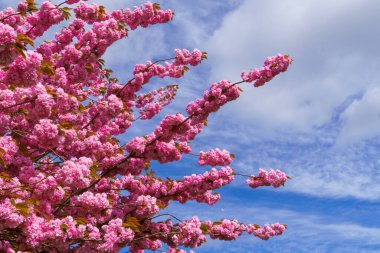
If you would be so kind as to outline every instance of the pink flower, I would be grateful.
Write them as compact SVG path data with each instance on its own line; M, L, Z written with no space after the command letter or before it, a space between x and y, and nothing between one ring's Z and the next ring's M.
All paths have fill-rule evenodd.
M206 53L199 50L176 49L166 60L149 61L134 66L131 79L122 83L118 81L102 58L110 46L124 38L133 30L171 21L174 14L172 10L162 10L159 4L148 2L132 9L124 9L107 12L105 7L77 0L67 0L60 4L49 1L24 1L17 4L17 11L10 8L0 11L0 232L0 252L63 252L116 252L127 246L131 252L142 253L145 249L155 251L165 249L170 253L186 253L178 247L198 247L208 239L234 240L245 231L263 239L282 234L286 226L280 224L266 225L262 228L257 225L243 225L235 220L209 221L201 222L198 217L174 222L166 217L176 218L170 214L158 213L174 202L181 203L192 201L214 205L222 198L216 190L232 182L236 173L228 166L174 179L160 177L157 162L163 164L179 160L191 151L192 142L206 126L209 115L240 96L240 90L236 83L224 80L212 84L201 97L189 103L186 108L187 116L177 113L167 114L144 136L131 136L127 131L138 119L151 120L175 99L179 86L175 84L159 88L144 86L156 78L182 78L191 66L198 66L206 57ZM280 55L266 59L261 69L242 74L243 81L254 82L254 86L260 86L287 68L291 61L290 57ZM226 166L232 162L233 154L216 148L199 154L199 165ZM286 174L271 170L249 178L246 182L253 188L264 185L278 187L286 181ZM55 24L58 32L54 35L37 38L47 34Z
M269 57L265 60L264 65L261 69L254 69L254 70L247 73L246 72L242 72L241 76L243 81L250 82L256 81L254 83L255 88L263 85L281 72L283 72L287 70L288 66L292 63L292 59L288 56L279 54L280 55L276 56Z
M287 175L283 172L279 170L275 170L271 169L268 172L260 168L260 172L258 176L252 176L246 181L249 186L253 188L256 188L260 186L272 186L275 188L277 188L284 184L288 179Z
M256 226L258 225L248 225L247 227L247 231L249 234L253 234L254 236L258 237L263 240L267 240L272 237L275 236L282 235L285 230L286 227L284 225L277 223L270 225L269 224L265 224L263 228Z
M6 24L0 23L0 44L3 45L3 46L9 44L7 45L11 46L11 44L15 43L16 39L15 31L11 26Z
M199 158L198 161L199 165L204 166L204 165L217 166L223 166L231 164L233 155L231 154L226 150L221 150L217 149L211 150L207 152L200 152Z

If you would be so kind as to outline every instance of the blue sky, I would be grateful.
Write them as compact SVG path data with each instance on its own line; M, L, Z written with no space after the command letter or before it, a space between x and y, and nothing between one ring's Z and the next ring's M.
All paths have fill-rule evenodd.
M173 22L131 32L128 38L115 44L104 57L121 81L130 79L134 64L170 56L175 48L197 48L208 53L208 60L190 71L182 80L154 80L144 91L175 82L180 84L180 91L176 101L164 113L184 112L186 103L201 95L210 83L223 79L238 81L241 71L261 66L265 57L279 53L289 54L294 58L294 62L287 72L280 75L266 86L256 89L249 85L241 86L244 91L241 99L228 105L209 119L208 126L192 144L194 153L216 147L225 148L237 155L232 167L243 173L256 174L259 168L280 168L293 178L283 188L253 190L247 187L241 179L220 191L223 199L213 207L191 203L187 205L175 205L166 210L184 219L197 215L204 219L237 218L241 221L263 224L279 221L288 225L288 229L284 235L265 242L247 235L234 242L218 242L210 241L195 252L371 252L380 252L380 144L380 64L379 55L380 35L378 27L380 20L380 2L376 0L286 0L235 0L215 1L205 0L177 1L160 1L162 8L171 8L177 13ZM199 173L208 168L199 168L194 157L185 157L181 162L164 166L157 165L157 170L161 175L176 178L193 173ZM131 136L147 134L155 127L151 122L139 122L122 139L126 142ZM129 7L144 1L94 1L105 5L109 8ZM2 6L13 5L14 1L2 0ZM156 123L165 115L161 113L156 120Z
M280 168L288 173L292 178L284 188L252 190L247 187L241 179L222 190L222 201L213 207L195 204L173 206L168 210L182 218L188 218L195 214L205 219L236 218L245 222L263 223L280 222L288 224L288 231L282 236L265 242L248 236L243 237L234 242L208 242L196 252L380 252L380 184L380 144L380 71L379 51L380 37L377 25L380 21L380 2L367 0L311 0L307 1L295 0L281 1L277 0L205 1L162 1L162 7L172 7L177 14L171 24L131 33L128 40L117 45L107 56L107 61L121 68L119 73L129 75L133 63L169 55L173 48L198 48L208 52L209 59L196 69L192 69L184 79L179 81L181 87L178 99L166 112L183 112L185 103L201 95L210 83L223 79L239 80L241 71L260 66L266 56L282 53L290 54L294 58L294 62L287 72L279 76L268 85L258 89L245 84L242 98L228 105L210 118L208 126L193 144L193 151L205 150L215 147L226 148L237 155L232 167L244 173L257 173L259 168ZM179 163L168 166L157 166L162 175L176 177L186 174L202 172L203 168L199 168L194 157L188 157ZM130 131L146 133L154 127L142 125ZM157 80L156 85L167 84L168 80ZM126 54L119 54L122 47ZM114 1L121 4L125 1Z

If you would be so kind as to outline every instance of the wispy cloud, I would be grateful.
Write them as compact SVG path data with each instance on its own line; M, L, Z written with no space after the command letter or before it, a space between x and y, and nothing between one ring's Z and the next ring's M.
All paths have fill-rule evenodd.
M210 80L228 79L238 80L241 70L261 65L264 58L279 52L288 53L294 57L295 61L288 71L275 79L268 86L258 89L243 86L244 91L241 99L226 106L209 120L209 125L200 136L204 141L198 140L193 144L196 149L217 147L228 148L237 155L235 166L247 172L255 173L259 167L279 167L291 175L293 179L285 189L305 194L337 198L350 197L371 200L380 200L379 174L378 147L379 124L377 95L380 76L378 70L380 66L378 59L373 56L380 42L380 38L373 32L380 18L377 14L380 9L380 3L376 1L300 1L294 0L283 2L273 1L246 1L226 14L220 26L212 35L206 45L208 50L211 69Z
M234 11L226 16L221 26L209 41L208 48L212 65L212 79L225 78L237 80L242 70L262 65L262 61L266 56L281 53L287 53L294 57L294 63L287 73L273 81L270 86L255 90L247 88L242 98L228 111L230 116L242 122L261 127L279 129L288 128L304 130L309 130L315 126L321 126L329 120L335 108L344 102L349 96L364 92L375 80L379 80L378 71L380 64L373 54L376 50L380 39L373 31L380 19L377 14L380 9L380 4L376 1L360 1L356 0L348 1L302 1L294 0L281 2L272 0L266 1L251 1L247 0Z
M230 202L223 205L224 209L212 208L202 208L203 212L200 215L201 219L207 219L216 220L224 218L233 217L246 223L252 222L257 224L272 223L276 221L288 224L288 228L284 234L280 237L273 238L268 241L263 241L248 235L231 242L214 241L210 240L197 251L202 252L277 252L281 253L296 252L314 252L318 253L343 252L380 252L378 249L379 245L380 228L359 225L348 221L336 219L333 215L322 215L289 210L287 209L275 209L264 207L252 207L255 203L246 203L244 209L239 202ZM185 209L179 206L171 209L171 213L178 213L180 218L187 218L191 217L194 210L199 210L199 206L195 204L191 204Z
M366 139L380 135L380 80L378 86L379 87L370 87L366 92L361 99L355 100L341 115L341 119L344 123L344 126L338 137L337 142L337 146L345 145L356 142L357 140Z
M286 191L296 192L306 194L331 198L341 198L350 197L369 200L380 200L380 187L378 183L380 179L380 174L378 169L380 166L378 146L379 138L373 138L369 141L361 142L339 149L335 149L335 140L339 133L339 128L329 125L323 128L315 130L311 133L286 132L274 133L270 131L266 132L252 128L248 125L242 125L227 118L223 124L218 123L224 119L218 118L210 121L208 126L205 130L204 136L206 141L197 140L196 148L203 149L217 147L226 148L237 155L232 166L239 171L249 174L257 174L259 168L280 168L292 177L285 187ZM211 144L206 140L213 140Z

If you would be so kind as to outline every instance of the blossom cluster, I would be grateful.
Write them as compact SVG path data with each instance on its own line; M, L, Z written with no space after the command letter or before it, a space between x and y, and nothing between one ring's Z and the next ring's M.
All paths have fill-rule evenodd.
M217 148L216 149L208 151L209 152L200 152L198 162L199 165L204 166L202 165L219 166L225 166L231 164L234 155L229 152L226 150L221 150Z
M162 108L170 104L174 98L179 87L178 85L169 85L146 94L140 94L137 98L136 104L136 108L140 108L139 112L141 116L140 119L143 120L148 120L152 118L160 112Z
M267 82L271 80L277 75L281 72L283 72L287 70L288 66L292 63L292 59L287 55L278 54L280 55L276 56L269 57L265 60L264 65L263 67L259 69L255 69L247 73L246 72L242 72L241 76L244 81L249 82L254 82L254 86L257 87L264 85Z
M258 176L252 176L246 180L247 183L250 187L255 188L262 186L272 186L276 188L281 186L282 185L288 180L288 176L283 172L277 169L277 170L270 169L269 171L266 171L262 169L261 168Z
M237 99L240 95L240 91L239 87L226 80L222 80L217 83L212 84L209 90L205 91L203 98L196 99L195 101L191 101L187 106L186 109L187 113L192 117L191 123L194 124L201 123L206 121L210 113L216 112L222 106L228 102Z
M14 30L10 25L2 23L0 23L0 33L2 36L0 39L0 66L6 66L10 64L14 59L17 55L13 45L16 41L16 35Z
M170 219L156 220L172 202L184 203L191 201L213 205L222 198L215 190L230 184L238 174L229 166L235 156L226 150L214 149L199 154L198 165L225 166L174 180L158 176L155 160L163 164L179 160L192 151L191 143L205 127L210 114L216 112L225 104L238 98L241 92L238 83L255 81L255 86L259 86L287 68L291 61L290 57L281 55L267 58L262 69L241 75L242 81L235 83L223 80L212 84L202 97L190 102L186 108L187 115L176 113L165 115L150 133L132 138L122 144L117 137L127 132L139 120L150 120L174 101L179 85L170 85L152 90L147 84L154 78L181 78L190 66L197 66L208 56L200 50L175 49L171 58L134 65L130 81L119 81L106 66L102 57L111 45L133 33L135 29L166 23L173 19L174 11L161 9L160 4L148 2L135 8L109 11L103 6L79 0L68 0L58 4L46 0L39 4L33 0L18 2L16 9L8 8L0 12L0 252L116 252L125 247L134 253L142 253L145 249L172 252L186 252L178 247L198 247L208 239L233 240L245 232L263 239L282 234L285 227L279 224L260 226L239 224L236 220L224 220L220 222L202 221L196 217L174 223ZM270 185L277 187L285 183L287 178L284 172L271 170L249 178L246 182L253 188ZM64 20L68 23L50 40L42 40L54 25L62 25Z
M212 191L232 182L234 178L233 171L230 167L226 167L219 170L213 169L202 174L186 176L181 180L162 180L152 177L147 177L143 176L138 179L134 179L133 175L127 175L122 177L120 183L122 189L127 190L131 193L138 195L153 196L156 198L161 200L161 203L167 205L171 201L179 201L180 203L184 203L190 200L195 200L198 202L205 203L212 205L221 199L219 194L212 193Z
M160 78L168 77L175 78L181 78L188 69L187 65L195 66L201 63L204 58L202 53L196 48L191 54L187 49L181 50L175 50L176 56L172 62L166 61L163 66L157 62L153 63L154 62L149 61L145 64L136 64L133 72L134 78L127 83L127 90L133 93L139 91L143 85L149 82L152 77L156 76Z
M119 20L125 22L133 31L140 26L145 28L149 25L153 25L159 23L166 23L172 20L174 13L172 10L161 10L158 4L153 4L147 1L143 6L139 7L135 7L134 10L129 9L115 10L111 15L114 19Z
M253 234L255 236L260 238L264 240L267 240L272 237L275 236L281 235L285 231L286 227L285 225L278 223L274 223L276 224L268 225L270 224L265 224L262 228L256 225L247 225L247 229L246 230L249 234Z

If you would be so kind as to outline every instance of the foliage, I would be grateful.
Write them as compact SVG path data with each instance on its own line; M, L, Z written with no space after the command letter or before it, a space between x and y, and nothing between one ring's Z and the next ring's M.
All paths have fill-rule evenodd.
M150 120L173 101L179 86L171 85L146 93L140 91L153 78L181 78L191 67L199 65L208 55L198 50L175 50L172 58L135 65L132 79L120 83L101 57L114 42L127 37L129 31L171 21L174 14L172 10L162 10L158 4L146 3L139 7L108 12L104 6L71 0L55 5L48 0L39 5L32 0L27 0L18 4L17 9L8 8L0 12L0 242L1 252L115 252L126 246L132 252L141 252L145 249L184 252L180 247L197 247L209 239L234 240L244 232L263 239L282 234L286 226L278 223L270 225L242 224L235 220L201 221L195 216L187 220L180 220L171 214L159 213L172 202L186 203L191 200L212 205L221 198L214 190L230 183L238 173L229 166L235 156L225 150L214 149L199 154L199 166L223 166L218 169L214 168L199 175L186 176L181 180L164 179L155 175L151 162L156 161L163 164L180 160L185 155L191 152L190 142L200 133L207 123L208 116L225 104L239 97L241 90L238 85L242 83L253 83L255 87L259 87L287 68L292 61L290 57L282 55L266 58L263 68L241 73L242 80L235 83L225 80L212 84L202 97L187 104L186 115L179 114L166 115L152 133L135 137L122 146L116 136L125 133L136 120ZM287 176L279 170L261 171L258 176L248 176L247 184L253 188L261 186L279 187L285 183ZM36 39L44 36L51 27L62 22L70 22L54 38L36 45Z

